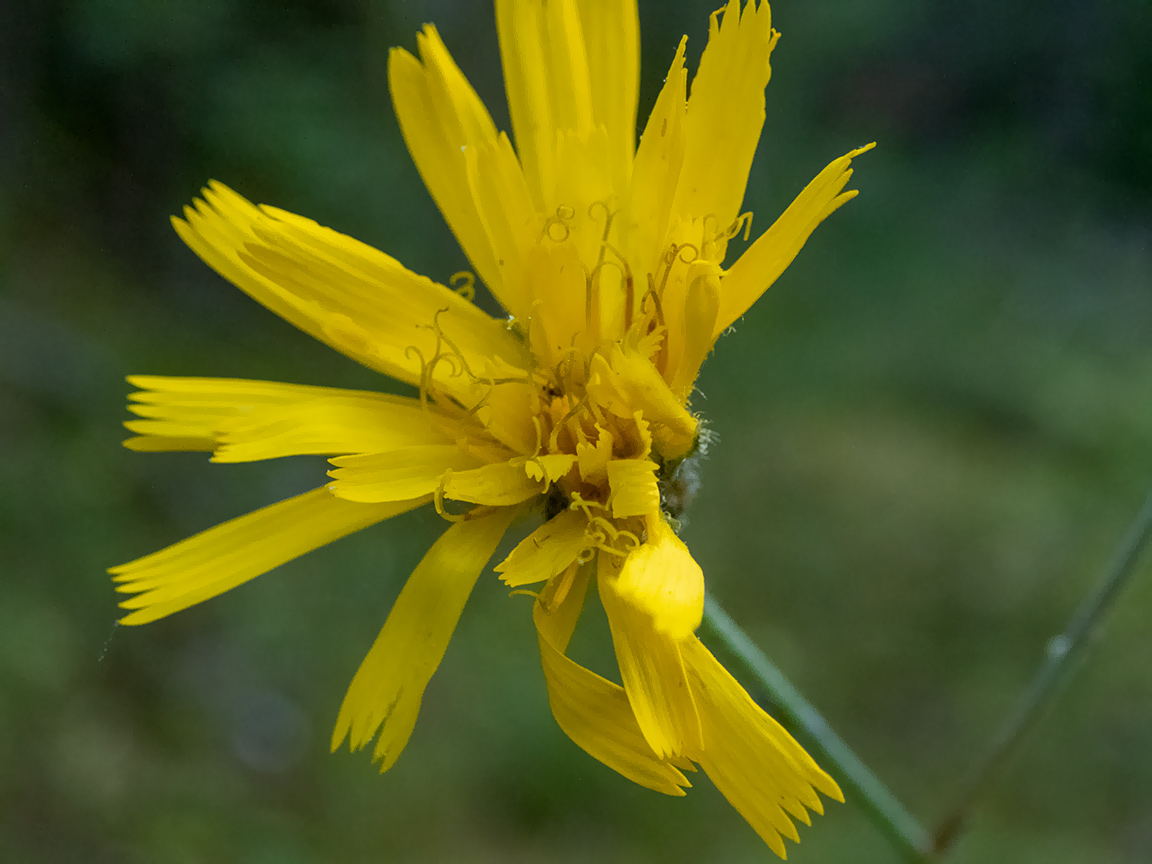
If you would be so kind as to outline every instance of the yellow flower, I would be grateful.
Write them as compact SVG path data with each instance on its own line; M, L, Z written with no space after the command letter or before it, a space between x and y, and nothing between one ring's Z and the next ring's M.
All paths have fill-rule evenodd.
M419 398L246 380L133 376L129 448L143 451L208 450L217 463L321 453L331 459L330 483L242 517L111 571L126 598L124 624L144 624L212 597L339 537L430 502L451 524L413 572L346 694L331 742L360 748L372 742L382 771L394 764L412 732L425 686L437 667L474 583L514 519L533 509L544 521L495 568L509 587L538 586L533 611L552 710L561 728L588 753L640 785L678 796L697 763L774 851L785 854L781 834L798 840L792 820L823 809L815 790L843 801L836 783L751 699L694 634L702 619L703 574L674 530L682 466L699 454L708 437L689 405L699 367L715 342L789 264L818 223L856 193L844 191L857 149L831 163L729 269L722 267L728 242L751 225L739 208L763 121L773 32L767 3L732 1L714 16L689 99L682 41L637 147L638 25L634 0L496 0L496 13L516 149L492 120L430 24L417 37L419 57L395 48L389 62L390 88L403 135L421 175L476 272L510 317L494 319L471 303L472 274L460 274L458 291L415 274L385 254L297 215L252 203L215 181L174 225L181 238L215 271L289 322L371 369L419 387ZM590 582L594 580L609 621L623 687L575 663L565 653Z

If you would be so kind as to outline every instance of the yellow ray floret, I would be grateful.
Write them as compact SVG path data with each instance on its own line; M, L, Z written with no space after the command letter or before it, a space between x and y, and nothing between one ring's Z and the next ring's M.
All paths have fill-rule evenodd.
M508 310L519 317L529 314L518 249L532 231L533 209L526 184L507 138L498 132L487 111L450 56L435 28L429 24L417 38L420 60L402 49L393 49L389 58L389 84L395 109L406 144L427 187L481 279ZM495 231L497 216L503 221L504 234ZM500 183L488 176L489 169L496 169Z
M129 410L142 419L126 422L125 427L139 435L124 444L134 450L213 450L215 462L241 462L295 455L375 452L426 443L441 436L441 431L450 428L450 421L422 407L417 400L371 392L246 380L149 376L130 376L128 382L142 389L129 395Z
M853 150L831 163L808 185L779 218L726 272L720 283L720 307L715 326L714 337L718 336L738 318L743 315L794 259L815 228L830 214L858 194L855 190L842 191L852 176L850 165L853 158L873 148L874 143Z
M386 254L307 219L271 207L257 207L222 184L213 181L203 192L204 197L172 223L181 237L204 261L255 299L301 329L365 365L410 383L420 384L429 363L451 345L457 363L466 363L478 378L501 378L523 375L524 352L504 326L449 289L408 270ZM450 391L468 400L471 381L446 362L435 368L436 380Z
M632 516L643 516L660 511L660 495L656 473L660 466L647 459L616 459L608 462L606 467L609 486L611 493L610 504L613 516L617 518L624 518Z
M151 622L220 594L327 543L426 503L427 498L364 506L340 500L321 488L236 518L152 554L110 569L119 591L136 595L119 604L133 611L120 620L122 624L141 624Z
M683 644L683 654L697 701L706 747L694 756L722 793L778 855L786 857L780 834L799 840L788 814L805 808L823 812L815 789L841 802L844 796L835 781L821 769L782 727L757 705L707 649L694 637Z
M684 543L663 519L650 519L648 541L628 556L615 581L615 591L622 599L651 620L653 628L677 641L685 639L699 627L702 620L704 600L704 583L703 572Z
M541 495L546 491L549 483L538 476L533 477L527 469L527 463L521 459L515 459L505 462L499 462L464 471L454 471L447 475L443 489L445 497L460 501L491 506L511 506Z
M701 732L696 709L677 641L654 627L652 618L634 604L621 592L620 577L606 555L601 554L598 580L599 595L608 619L623 684L641 730L650 747L663 758L680 756L701 747Z
M333 751L348 737L352 750L363 748L379 732L373 755L383 772L392 766L409 739L416 720L425 687L438 666L474 584L504 534L515 511L505 507L452 525L427 553L408 580L388 616L384 626L356 674L342 704L332 738Z
M518 587L551 579L564 571L590 543L587 537L588 519L580 510L564 510L541 526L521 542L495 569L508 587Z
M482 466L482 461L455 444L428 444L379 453L338 457L330 460L335 467L330 473L333 481L328 487L335 496L352 502L373 503L399 500L433 494L442 484L446 476L455 470L465 471Z
M534 604L534 620L538 631L542 662L552 710L557 723L574 742L592 756L635 783L670 795L684 796L683 788L691 785L673 762L658 757L646 743L624 689L579 665L565 655L566 647L585 595L588 579L588 568L580 568L576 583L558 608L549 611L540 600Z
M730 0L721 11L711 17L708 41L692 84L684 121L685 150L674 210L687 218L710 216L719 230L732 223L738 215L753 158L765 118L765 89L771 73L769 59L779 34L772 30L769 3L750 0L741 12L741 0Z

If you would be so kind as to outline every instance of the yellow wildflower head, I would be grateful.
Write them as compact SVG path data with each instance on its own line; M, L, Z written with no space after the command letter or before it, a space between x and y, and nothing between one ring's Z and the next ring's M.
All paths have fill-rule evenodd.
M514 519L535 511L543 520L495 569L515 593L530 593L554 718L578 745L627 778L667 794L683 794L684 770L699 764L774 851L821 805L815 789L842 800L837 784L743 690L695 636L703 610L704 576L675 530L691 460L707 440L690 402L698 370L717 339L784 270L819 222L856 193L844 191L857 149L831 163L730 267L723 266L729 241L750 232L751 214L739 211L761 127L775 33L767 3L733 1L712 16L707 46L689 90L682 40L638 144L635 140L639 41L635 0L496 0L496 13L515 144L497 128L430 24L417 37L418 56L393 49L388 82L412 159L475 270L438 285L373 248L298 216L248 201L214 181L174 224L182 239L217 272L288 321L368 367L417 387L417 398L242 380L132 377L133 450L209 450L214 461L237 462L308 453L331 458L328 483L113 570L130 625L150 621L217 595L329 541L427 503L452 523L412 574L346 694L332 742L372 747L383 771L395 762L413 730L423 690L441 659L473 585ZM609 620L623 686L607 681L566 657L566 647L593 579ZM477 277L506 309L508 319L493 319L469 301Z

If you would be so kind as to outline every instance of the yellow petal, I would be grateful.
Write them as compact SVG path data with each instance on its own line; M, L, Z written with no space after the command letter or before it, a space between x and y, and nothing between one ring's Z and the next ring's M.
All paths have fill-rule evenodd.
M612 346L607 358L602 354L595 355L590 362L590 376L587 386L588 393L598 403L618 417L632 418L637 410L641 411L645 420L650 423L652 436L663 456L668 459L675 459L686 454L694 442L698 423L673 394L650 360L639 353L625 350L617 344Z
M509 259L502 262L483 219L468 178L468 157L477 149L497 146L498 133L486 109L450 56L433 25L428 25L417 37L420 61L402 49L394 48L389 55L389 84L394 106L407 147L427 187L478 274L505 308L519 316L525 312L510 291L520 291L518 286L506 284L502 269ZM508 200L514 204L513 191L526 187L522 176L506 189Z
M702 753L691 753L722 793L778 855L785 857L781 834L797 841L798 836L788 814L806 807L822 813L822 807L813 787L842 802L843 796L838 786L779 724L760 708L699 640L693 637L683 643L683 656L698 707L705 745Z
M445 482L444 489L445 498L490 506L509 506L520 503L543 493L547 488L547 483L529 478L521 461L514 462L499 462L468 470L451 471Z
M376 452L451 440L444 425L439 432L434 426L432 412L422 409L418 400L374 394L359 396L336 396L285 406L225 423L220 432L220 445L213 457L213 462L239 462L302 454L348 454Z
M715 341L716 322L719 312L721 292L720 269L707 261L690 266L687 278L687 290L681 315L675 316L681 319L679 329L681 336L677 341L679 348L675 364L669 364L674 371L670 378L670 389L681 401L687 402L700 369ZM666 378L670 370L666 369Z
M587 59L593 119L607 130L615 189L626 188L635 145L639 76L639 59L640 41L637 5L635 0L576 0Z
M649 521L649 535L647 541L627 557L615 585L615 590L622 599L651 619L656 630L678 641L688 637L699 627L702 619L704 596L704 581L702 571L683 542L662 518Z
M557 652L565 653L581 613L594 565L574 561L563 572L552 578L538 596L535 604L539 609L534 608L534 619L540 638L546 640Z
M121 624L141 624L156 620L223 593L286 562L337 539L425 503L427 498L383 504L367 505L345 502L321 488L236 518L152 554L109 570L118 584L116 590L137 595L119 604L124 608L137 610L121 619Z
M603 338L611 338L623 332L616 318L622 319L622 275L621 268L613 264L593 269L600 258L614 261L603 244L616 242L614 211L619 192L627 187L617 187L609 170L610 154L606 129L598 126L583 134L568 130L557 132L554 143L557 165L562 167L554 181L554 203L549 212L565 227L550 221L548 237L563 236L576 250L591 283L594 296L591 325L596 345Z
M439 390L466 399L477 378L523 377L523 349L503 325L454 292L408 270L385 254L305 218L270 207L258 208L223 185L213 181L193 207L185 208L186 220L172 219L178 234L203 260L248 294L296 326L369 367L417 385L427 365L432 365L432 377ZM470 376L459 368L466 363ZM444 356L433 364L438 351Z
M671 211L680 175L684 149L683 125L687 74L684 65L687 36L681 40L664 84L642 134L636 154L628 206L621 217L622 243L635 278L642 282L646 273L657 274L657 263L665 248ZM633 307L638 307L641 298L634 295Z
M764 91L770 76L769 56L776 40L767 2L750 0L741 14L740 0L729 0L721 14L712 16L708 41L692 84L684 123L685 149L674 211L683 218L711 217L716 231L722 231L735 220L744 196L747 179L765 117Z
M587 517L580 511L564 510L541 526L516 546L503 562L495 567L507 586L516 587L550 579L567 569L586 546L585 534L588 523Z
M607 463L607 474L611 493L610 504L613 516L617 518L625 518L631 516L643 516L660 510L660 495L655 473L659 466L655 463L645 459L615 459Z
M561 604L549 611L539 600L534 604L533 615L538 631L542 662L553 714L559 726L573 741L590 755L637 784L670 795L684 795L683 787L691 786L683 774L669 762L658 758L647 744L623 689L571 660L563 654L586 592L589 569L579 568L578 580Z
M592 98L583 37L574 1L558 0L545 4L537 0L496 0L496 16L504 76L516 145L537 209L548 213L555 207L554 192L556 169L555 139L558 131L569 129L586 132L592 127Z
M598 434L594 443L584 442L577 443L577 454L579 473L586 482L593 483L602 482L607 476L607 466L611 458L614 438L611 432L597 424L595 428Z
M554 368L570 356L573 350L591 353L596 347L586 325L587 317L586 305L588 289L586 273L574 244L549 242L535 245L529 250L525 264L526 281L530 284L541 287L533 294L533 312L530 323L530 345L543 368Z
M487 382L478 382L463 400L463 404L480 404L474 415L480 421L487 433L513 451L522 454L535 453L539 446L537 428L532 421L534 400L538 398L535 383L530 384L522 380L500 382L493 386Z
M494 257L497 274L494 295L514 318L525 319L531 315L531 292L525 278L525 264L529 251L538 239L542 222L537 216L517 158L507 137L502 133L495 140L470 146L462 154L465 160L466 180L477 214Z
M140 389L129 395L129 410L143 420L127 421L124 425L139 436L123 442L128 449L153 451L196 449L212 451L218 445L217 434L223 423L242 415L255 414L281 406L326 396L355 394L357 391L342 391L326 388L250 380L133 375L127 378L128 383Z
M537 456L530 459L525 463L525 471L532 480L544 480L548 483L555 483L568 474L577 461L577 457L571 454L560 453Z
M853 158L873 148L874 143L851 151L829 164L800 194L774 224L749 247L725 274L720 282L720 303L713 338L718 337L738 318L743 315L794 259L810 235L825 218L857 194L856 190L842 191L852 175L850 165Z
M623 573L618 578L605 563L606 556L602 554L598 583L601 601L607 615L624 687L640 728L650 747L663 758L685 754L700 748L700 727L678 644L665 633L655 630L652 618L632 603L619 589Z
M479 460L456 445L451 444L409 447L382 453L338 457L331 460L336 469L328 473L334 480L328 487L334 495L347 500L367 503L402 500L434 493L441 484L445 474L455 469L465 470L477 467Z
M380 731L373 755L383 772L393 765L411 736L425 687L440 663L475 581L491 556L515 513L514 508L502 508L486 515L454 523L429 550L409 578L396 601L382 629L354 677L341 707L332 738L332 749L336 750L347 736L352 750L363 748Z
M292 455L371 452L449 439L434 429L435 412L422 409L418 400L378 393L245 380L132 376L129 382L143 389L130 395L129 410L145 419L126 422L126 427L142 436L125 442L130 449L178 450L181 436L201 450L214 449L213 462L238 462Z

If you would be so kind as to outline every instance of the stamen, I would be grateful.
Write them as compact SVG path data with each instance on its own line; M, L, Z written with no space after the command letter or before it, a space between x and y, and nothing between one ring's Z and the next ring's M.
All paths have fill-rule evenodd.
M531 419L533 424L536 435L536 444L531 459L535 459L539 455L543 442L543 433L541 421L538 415L534 415Z
M447 337L439 323L439 316L450 310L446 307L439 310L434 314L432 328L437 336L437 358L433 360L434 364L440 355L439 348L440 341L448 345L452 353L444 356L449 357L460 364L457 371L451 377L457 377L461 374L466 374L475 381L480 379L469 367L463 354L453 341Z
M595 507L604 510L608 510L607 506L594 500L586 499L577 492L572 492L570 496L571 502L569 509L574 510L582 510L590 521L595 518L589 511L589 508Z
M542 231L542 239L546 237L556 243L562 243L568 240L571 234L570 222L575 216L575 209L568 205L558 205L554 214L545 221ZM559 234L553 231L558 228Z
M473 406L465 411L464 417L473 417L477 416L479 410L487 404L495 387L493 384ZM487 430L488 426L486 422L484 425Z
M686 264L690 264L699 259L701 255L699 247L691 243L684 243L674 247L673 257L678 257L681 262ZM683 252L688 249L693 253L691 258L687 258L683 257Z
M642 313L645 312L645 302L649 297L653 300L655 314L657 323L660 327L666 326L661 303L652 274L648 274L648 289L641 299L640 309Z
M406 359L412 359L412 354L416 355L420 361L419 396L421 407L426 412L429 410L428 399L427 376L426 375L428 364L422 353L416 345L408 345L405 350L404 355Z
M591 334L595 340L599 341L600 334L599 321L599 299L598 284L595 271L585 270L586 290L586 305L585 312L587 332Z
M615 539L624 539L630 541L631 544L627 552L635 551L641 544L641 542L635 534L629 531L621 529Z
M594 201L588 208L588 218L595 221L597 217L593 214L598 206L603 211L605 218L605 223L601 241L596 270L604 260L605 247L608 245L608 239L613 221L617 211L611 210L605 202L601 201Z
M717 220L716 214L705 214L701 221L700 248L706 250L710 250L713 245L719 240L722 232L714 227L710 233L709 228L709 221L715 227Z
M444 493L446 485L452 473L450 468L441 477L434 494L434 506L438 514L445 520L453 523L462 521L466 518L467 514L462 514L458 515L449 513L444 506Z
M627 268L625 276L625 332L631 329L634 310L634 278L631 272L630 268Z
M743 239L745 243L749 240L753 217L753 211L747 211L739 215L736 219L723 234L724 240L729 240L737 236L743 228L744 235Z
M465 299L470 302L474 301L475 297L475 275L469 271L459 271L451 276L449 280L449 285L454 291Z
M559 452L559 434L565 423L570 419L577 415L580 410L589 404L589 397L586 392L579 402L568 411L553 427L549 440L550 452Z

